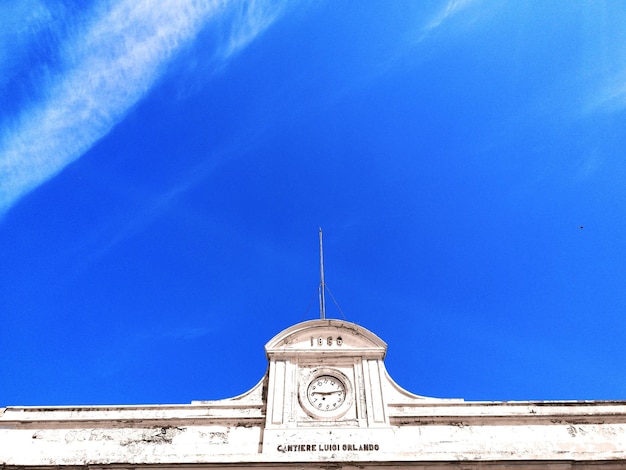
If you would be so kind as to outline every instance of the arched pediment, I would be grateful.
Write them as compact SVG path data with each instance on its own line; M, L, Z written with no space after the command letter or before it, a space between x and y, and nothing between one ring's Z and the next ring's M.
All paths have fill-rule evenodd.
M359 356L383 359L385 355L387 347L386 343L373 333L362 327L350 322L338 320L327 320L313 320L300 323L292 326L279 333L266 344L265 349L268 357L276 355L293 353L322 355L333 354L359 355Z

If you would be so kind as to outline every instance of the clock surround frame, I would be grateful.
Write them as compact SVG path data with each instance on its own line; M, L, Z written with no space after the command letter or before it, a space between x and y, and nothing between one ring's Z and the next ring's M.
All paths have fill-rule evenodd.
M298 397L302 409L311 417L321 420L332 420L340 418L345 415L352 405L354 395L352 382L346 374L335 368L325 367L319 367L313 369L303 377L299 384ZM324 376L328 376L334 378L343 385L345 392L344 401L335 408L331 410L324 410L316 408L309 400L308 395L309 388L313 382Z

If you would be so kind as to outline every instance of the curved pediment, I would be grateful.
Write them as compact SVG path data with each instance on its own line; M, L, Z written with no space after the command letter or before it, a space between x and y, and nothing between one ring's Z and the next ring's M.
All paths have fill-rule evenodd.
M338 320L311 320L290 327L282 331L268 342L265 347L268 357L279 354L286 354L290 353L324 355L333 354L358 355L368 357L384 358L387 347L386 343L373 333L362 327L350 322Z

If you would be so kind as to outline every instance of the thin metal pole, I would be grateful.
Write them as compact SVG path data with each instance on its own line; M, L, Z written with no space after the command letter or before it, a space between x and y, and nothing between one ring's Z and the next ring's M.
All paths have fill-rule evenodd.
M320 310L320 317L323 321L326 317L325 308L325 287L324 274L323 251L322 230L320 226L319 231L319 235L320 257L320 275L321 281L319 290Z

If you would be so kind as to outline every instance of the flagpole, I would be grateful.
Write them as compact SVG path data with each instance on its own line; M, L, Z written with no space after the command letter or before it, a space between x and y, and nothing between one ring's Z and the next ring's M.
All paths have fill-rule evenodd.
M319 239L320 261L320 278L321 280L319 290L320 312L320 319L325 320L326 316L325 295L324 267L323 256L323 249L322 230L320 226L319 231Z

